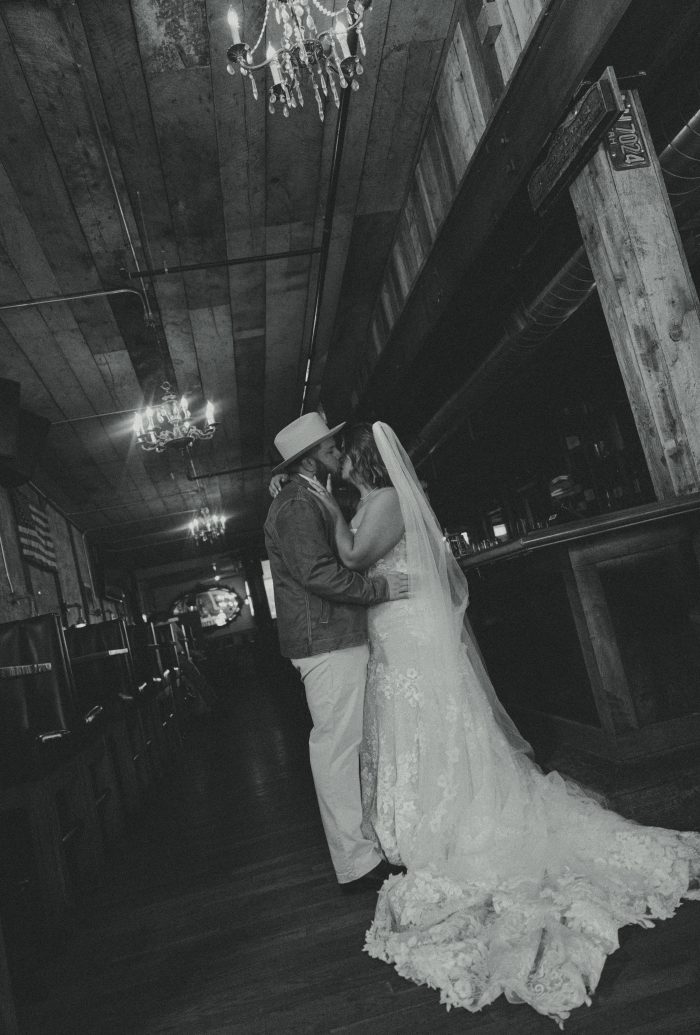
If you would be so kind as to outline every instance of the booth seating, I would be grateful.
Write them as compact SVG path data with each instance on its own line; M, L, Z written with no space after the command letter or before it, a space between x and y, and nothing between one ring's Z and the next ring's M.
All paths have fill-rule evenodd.
M178 756L181 745L171 670L162 661L163 650L152 627L146 629L144 643L149 651L133 650L123 618L64 630L58 616L52 613L0 624L0 918L12 950L24 944L33 932L55 929L83 887L95 882L104 866L104 849L121 837L127 817L143 807L155 781Z
M143 718L147 737L153 745L153 759L158 775L163 775L167 768L179 758L182 743L176 711L174 684L180 673L175 671L172 661L168 664L169 649L159 642L153 622L146 622L128 626L127 630L133 661L136 680L140 690L140 699L144 701Z
M166 658L171 659L176 672L176 687L177 701L180 708L194 715L209 715L217 695L195 663L192 656L194 640L191 628L186 615L155 624L156 635Z
M154 775L153 746L147 735L142 715L142 692L135 675L125 621L121 618L82 626L72 626L67 631L67 641L75 682L78 705L84 714L90 714L99 708L102 731L119 784L120 794L126 813L137 813L145 800Z
M0 625L0 825L14 834L9 840L0 833L0 849L5 899L10 899L10 907L18 905L22 888L35 917L50 924L58 920L72 899L77 882L93 877L103 865L103 850L98 801L82 754L92 742L92 727L100 713L92 709L83 714L79 710L62 626L57 615L45 614ZM2 853L3 845L10 845L12 853Z

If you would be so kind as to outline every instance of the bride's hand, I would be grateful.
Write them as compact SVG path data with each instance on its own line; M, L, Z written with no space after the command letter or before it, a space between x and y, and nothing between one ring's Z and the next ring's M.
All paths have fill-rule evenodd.
M333 514L342 513L339 505L332 493L326 489L318 480L308 482L310 488L320 499L326 508Z
M272 497L275 498L289 480L289 475L283 472L273 476L269 484L269 492Z

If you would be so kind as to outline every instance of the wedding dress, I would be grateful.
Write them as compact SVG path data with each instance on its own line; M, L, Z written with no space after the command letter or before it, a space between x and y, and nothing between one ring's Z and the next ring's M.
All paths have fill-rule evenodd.
M394 964L400 975L440 990L441 1002L476 1012L503 993L510 1002L525 1002L561 1024L575 1007L590 1002L606 957L618 947L618 930L629 923L651 926L654 918L670 918L683 898L699 898L700 835L638 825L604 808L594 797L556 772L544 774L529 757L530 750L498 702L477 648L462 624L467 601L466 580L447 547L408 458L390 427L374 424L374 437L398 493L406 530L399 543L370 569L372 575L398 569L410 572L411 598L369 608L370 651L362 758L364 829L392 863L405 865L407 874L390 878L381 889L365 947L372 956Z

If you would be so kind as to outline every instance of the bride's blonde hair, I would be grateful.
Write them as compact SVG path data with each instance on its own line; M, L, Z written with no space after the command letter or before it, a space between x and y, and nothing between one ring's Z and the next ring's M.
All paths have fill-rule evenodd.
M343 452L350 458L353 468L361 480L375 488L391 486L392 482L375 443L372 427L369 423L358 423L345 430L343 434L342 445Z

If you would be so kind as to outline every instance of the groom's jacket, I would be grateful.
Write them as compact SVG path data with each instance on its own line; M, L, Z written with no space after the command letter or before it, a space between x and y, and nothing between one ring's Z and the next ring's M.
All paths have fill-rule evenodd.
M265 523L265 540L272 573L281 654L289 658L300 658L362 644L367 640L366 606L388 600L388 584L383 577L367 578L342 566L335 549L332 517L302 478L295 474L272 502Z

